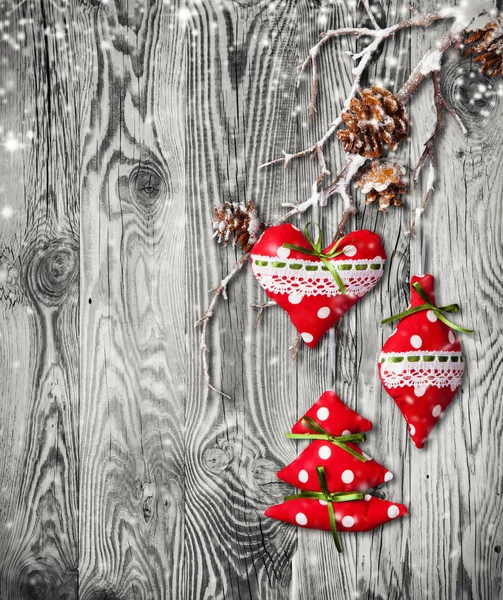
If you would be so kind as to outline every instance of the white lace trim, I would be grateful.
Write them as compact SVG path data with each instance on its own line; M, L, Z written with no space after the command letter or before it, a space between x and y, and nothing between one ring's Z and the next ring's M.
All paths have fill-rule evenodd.
M426 386L443 387L450 386L453 391L460 385L464 370L464 364L461 352L448 351L444 352L412 351L411 352L399 353L391 352L387 353L381 352L379 358L381 379L387 388ZM389 361L390 358L403 358L400 362Z
M297 293L303 296L313 296L317 295L334 296L342 294L329 270L319 261L296 259L285 259L278 257L252 255L252 271L265 290L272 293L287 294ZM382 276L385 259L378 257L371 260L366 259L333 261L333 263L346 287L348 293L362 297L373 288Z

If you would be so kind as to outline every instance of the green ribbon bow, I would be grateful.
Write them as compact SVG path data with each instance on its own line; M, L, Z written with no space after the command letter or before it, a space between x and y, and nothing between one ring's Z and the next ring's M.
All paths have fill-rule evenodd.
M425 310L430 310L445 324L452 329L461 332L468 333L472 333L475 331L458 326L450 321L440 313L442 312L449 313L453 313L459 310L459 304L452 304L442 307L438 307L432 304L426 292L418 282L414 282L413 287L420 297L424 300L424 304L411 308L396 315L387 318L382 321L382 325L393 321L416 313Z
M329 519L332 534L337 550L342 553L342 549L338 535L336 525L335 515L333 503L360 500L364 499L365 495L363 492L341 492L329 493L327 485L324 466L317 466L317 476L321 492L305 491L299 494L291 495L284 498L285 501L296 499L305 498L321 500L327 502L328 506Z
M319 258L331 273L339 288L341 293L345 294L347 290L340 276L332 263L329 262L328 258L333 258L343 253L345 249L338 250L339 243L345 238L340 238L329 252L325 253L322 252L322 232L320 227L316 222L315 224L319 232L317 241L315 243L309 236L308 229L312 222L309 222L304 229L304 235L311 246L312 250L286 243L283 244L283 247L297 251L311 256L315 256Z
M295 439L324 440L332 443L338 447L344 450L357 459L363 462L367 462L367 458L346 444L349 442L353 442L357 443L366 441L366 436L362 433L339 436L332 436L315 421L309 417L304 417L301 422L304 426L314 433L297 434L291 433L286 434L286 438Z

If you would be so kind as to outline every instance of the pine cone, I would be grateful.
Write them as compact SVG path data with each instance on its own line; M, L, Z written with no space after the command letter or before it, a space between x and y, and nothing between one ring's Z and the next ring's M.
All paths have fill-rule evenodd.
M361 192L367 196L366 203L369 204L377 200L379 210L385 212L389 206L403 207L403 203L400 196L407 192L407 185L402 182L401 178L406 170L399 164L393 161L382 159L384 160L373 160L371 164L361 172L360 176L355 181L355 185L361 188Z
M256 241L261 225L254 203L250 200L246 205L241 203L231 203L227 202L219 207L214 209L214 215L212 219L213 228L215 232L213 236L218 238L218 243L223 242L225 246L234 234L233 245L235 247L239 243L244 253L249 252Z
M371 88L362 90L361 94L362 100L353 97L350 102L350 108L342 113L342 119L348 129L337 131L338 138L343 142L345 151L352 154L357 154L369 158L379 158L383 153L385 143L392 150L396 149L400 141L406 138L409 132L409 119L405 109L397 97L388 90L377 86L371 86Z
M490 22L483 28L469 33L464 42L465 46L468 46L463 53L463 56L474 55L474 63L479 63L479 69L481 73L493 77L503 75L503 33L500 26L500 23Z

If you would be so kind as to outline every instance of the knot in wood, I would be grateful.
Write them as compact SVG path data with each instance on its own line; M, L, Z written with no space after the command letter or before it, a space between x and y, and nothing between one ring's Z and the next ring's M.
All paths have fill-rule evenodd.
M79 279L79 255L77 243L72 238L61 238L49 242L42 248L37 250L27 257L25 269L26 284L36 300L47 306L56 306L62 303L73 284Z
M21 598L29 600L51 600L57 596L54 593L53 586L47 574L37 570L31 570L26 573L22 573L20 576L20 582Z
M147 163L137 167L130 173L130 188L132 197L136 199L141 204L149 208L166 195L166 187L164 179L162 175L155 165Z
M202 458L202 464L207 470L214 474L218 474L226 470L232 460L232 454L226 449L214 446L205 449Z
M444 96L458 114L471 134L475 134L483 128L481 116L487 119L491 113L498 109L499 99L496 87L497 80L481 73L477 69L471 68L470 60L466 59L461 62L462 68L457 63L446 70L443 83L445 87Z
M274 502L289 493L289 486L278 479L276 474L282 467L282 462L271 457L259 457L254 462L252 469L253 478L255 486L260 490L260 494Z

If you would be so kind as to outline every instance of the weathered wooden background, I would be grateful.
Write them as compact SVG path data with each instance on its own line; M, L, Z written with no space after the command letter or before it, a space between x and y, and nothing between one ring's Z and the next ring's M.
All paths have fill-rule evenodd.
M451 55L442 72L443 91L471 130L466 139L449 119L439 147L437 190L425 217L428 267L437 277L437 300L463 304L457 321L477 329L473 336L462 335L467 367L463 387L423 451L414 449L399 411L379 385L374 359L391 330L377 325L383 316L405 308L414 246L404 234L420 193L409 195L407 208L383 215L362 203L352 226L373 229L383 235L389 261L383 283L342 319L336 353L336 388L340 397L375 423L366 448L396 475L379 493L409 505L410 516L371 533L343 535L344 554L339 557L328 534L291 527L262 517L266 506L280 500L287 487L277 482L275 472L295 457L301 447L283 435L332 382L326 338L315 351L302 347L294 364L288 350L296 337L285 313L269 308L257 328L251 304L265 297L247 269L234 281L210 328L211 368L215 384L231 395L230 400L205 392L194 321L206 308L210 289L230 270L238 254L211 241L211 207L224 201L256 200L264 220L283 215L282 203L307 199L317 166L307 161L257 172L260 163L315 141L337 113L350 86L352 62L344 51L357 48L355 40L339 39L327 46L320 60L321 81L317 115L308 131L305 124L310 85L295 86L296 67L324 29L367 22L359 3L339 0L1 0L0 5L0 546L0 600L265 599L498 599L503 597L502 375L502 193L503 81L480 76L469 60ZM385 44L367 79L396 89L446 25L439 24L426 31L404 32ZM429 83L409 106L413 135L399 155L412 166L433 127L432 95ZM328 237L342 212L339 199L308 217L322 222ZM389 24L409 10L398 0L382 0L378 19ZM326 156L334 173L344 160L336 141ZM420 0L415 6L424 11L435 8L434 0Z

